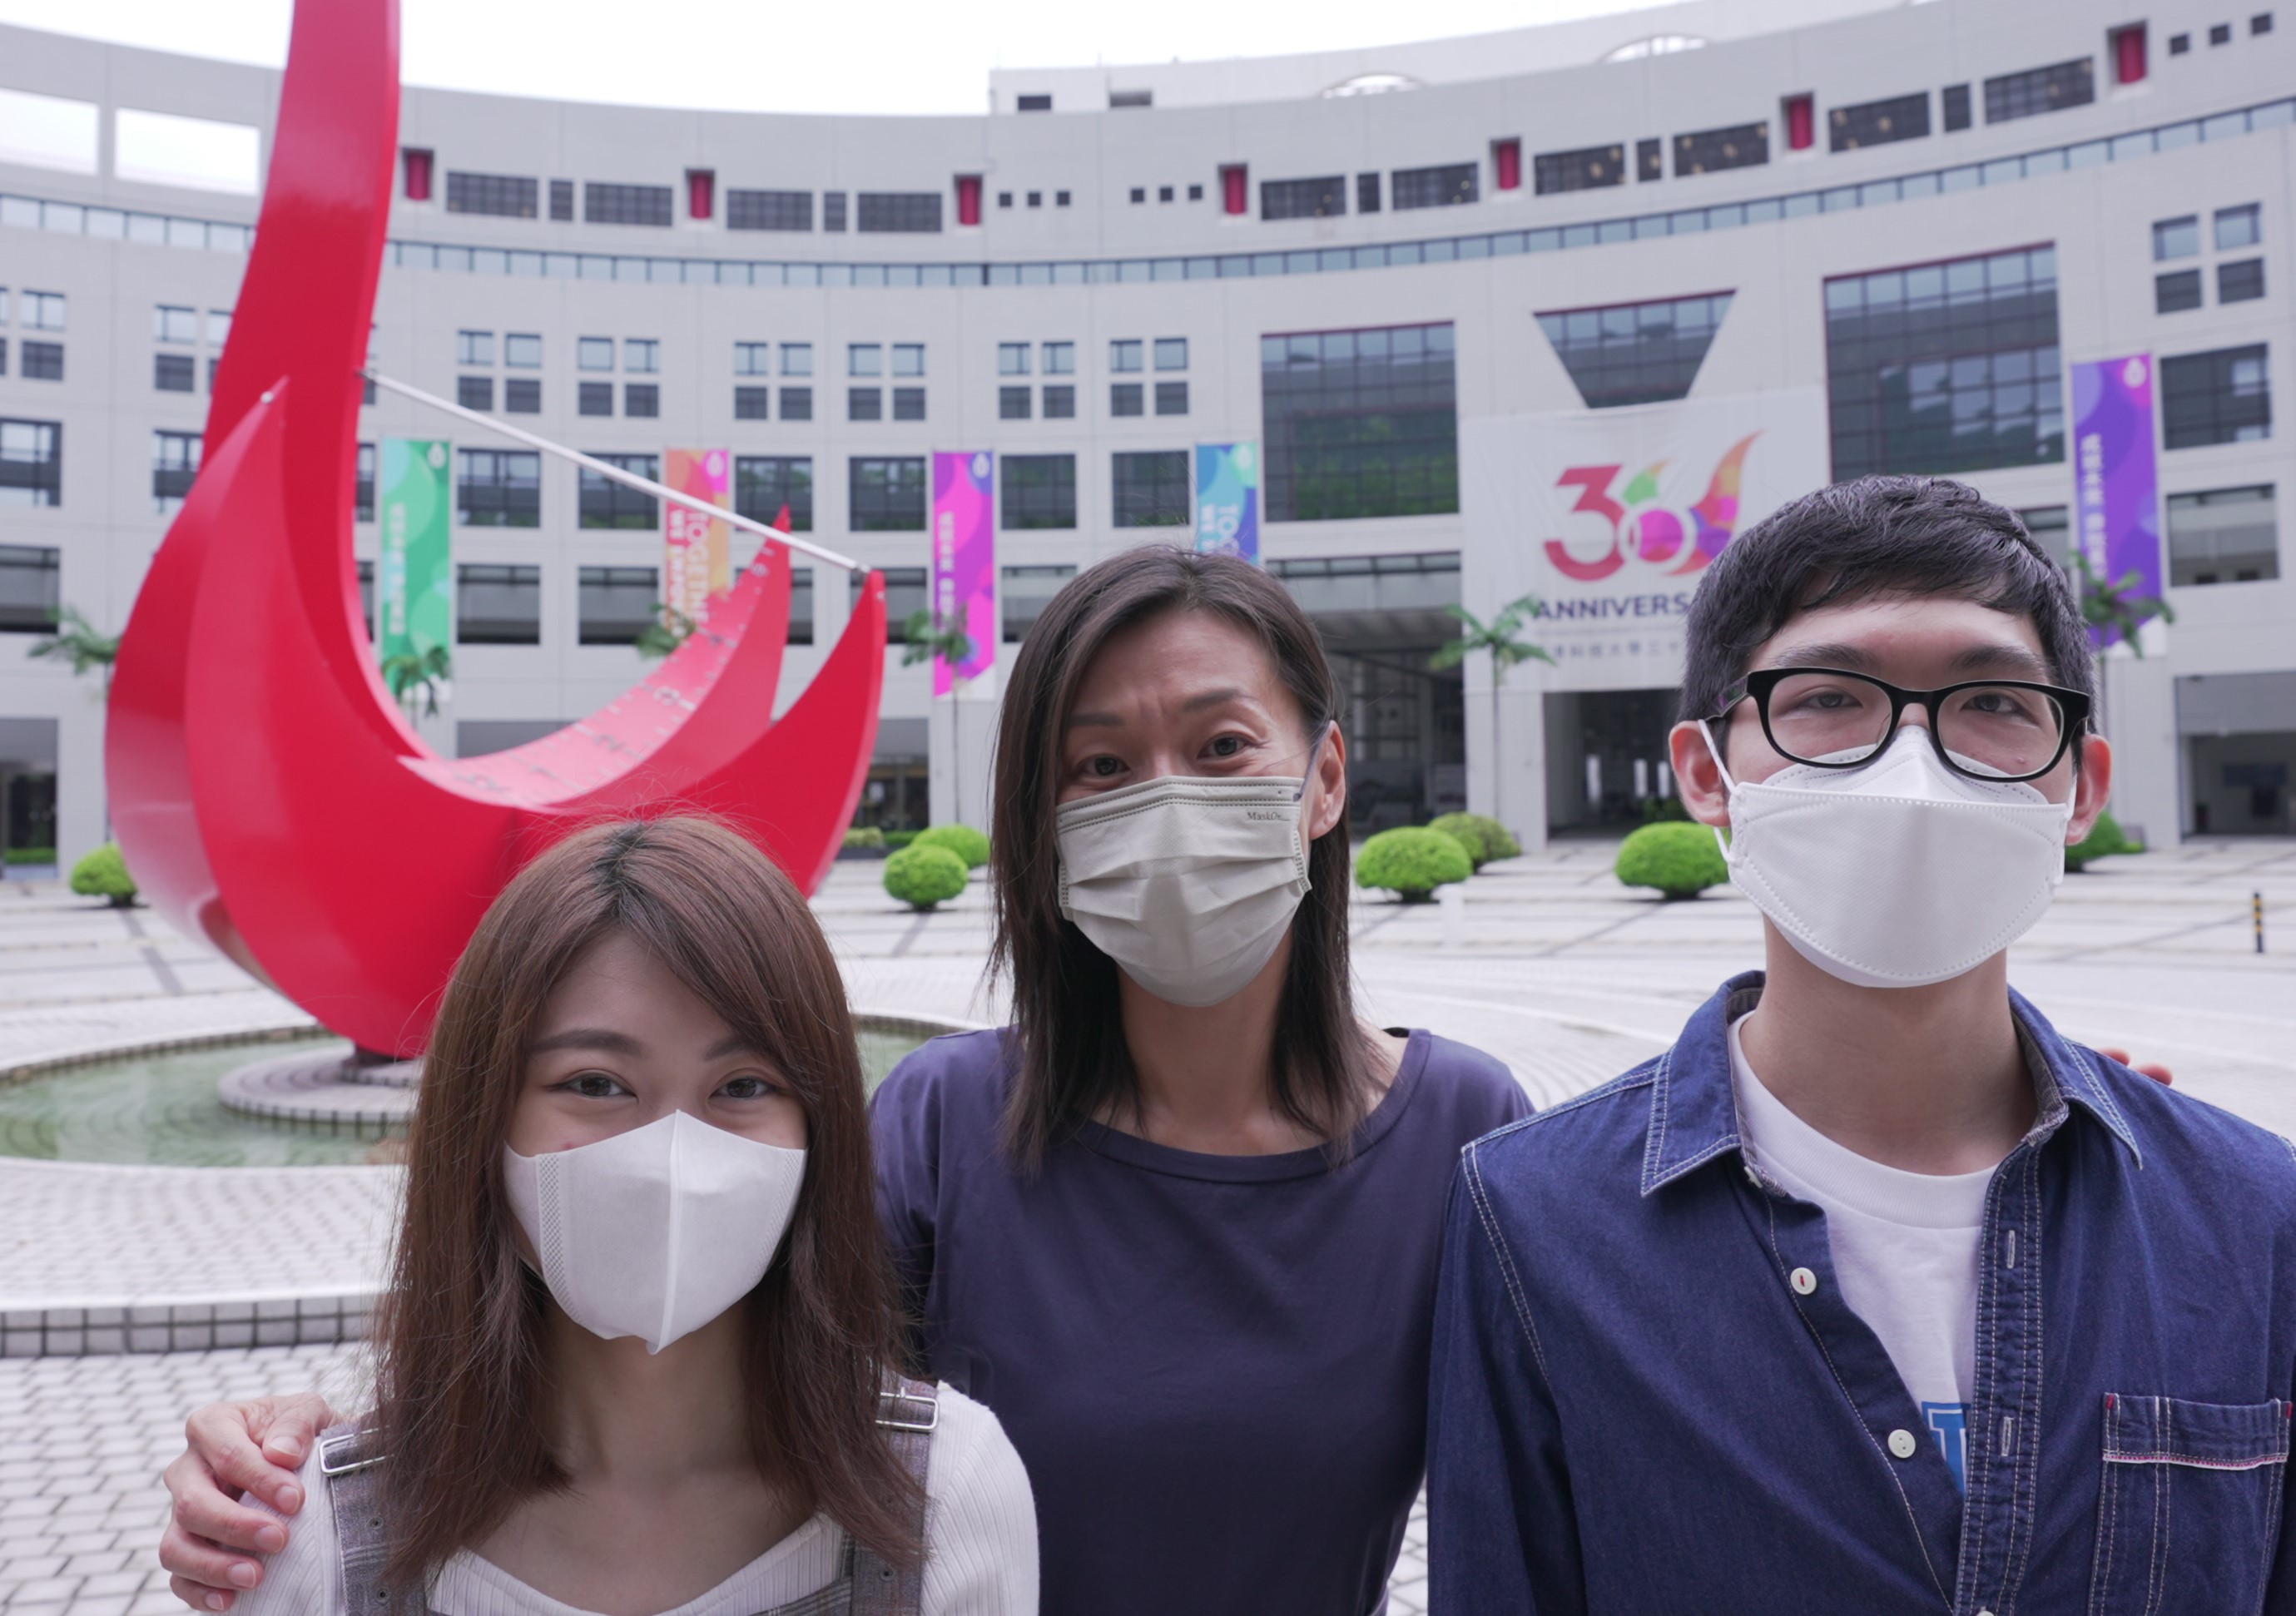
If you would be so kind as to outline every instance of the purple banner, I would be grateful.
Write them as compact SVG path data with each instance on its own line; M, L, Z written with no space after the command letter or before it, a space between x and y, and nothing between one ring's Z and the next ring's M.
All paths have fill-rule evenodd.
M932 516L933 611L937 625L945 628L963 614L964 629L972 644L970 655L955 667L936 657L934 664L934 695L950 695L957 678L972 679L992 668L1000 635L995 603L996 567L992 502L993 453L981 451L935 453Z
M2072 370L2076 471L2075 542L2099 580L2118 586L2127 579L2130 596L2161 598L2164 589L2155 439L2152 362L2147 355L2074 364ZM2114 629L2092 630L2100 646L2120 636Z

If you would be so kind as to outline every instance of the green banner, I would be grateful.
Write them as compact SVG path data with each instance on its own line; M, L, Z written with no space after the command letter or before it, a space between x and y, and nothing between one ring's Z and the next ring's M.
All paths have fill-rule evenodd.
M378 653L385 662L398 654L420 655L433 646L451 648L454 637L451 554L449 445L444 440L387 438L381 441L378 481L381 554L377 580Z

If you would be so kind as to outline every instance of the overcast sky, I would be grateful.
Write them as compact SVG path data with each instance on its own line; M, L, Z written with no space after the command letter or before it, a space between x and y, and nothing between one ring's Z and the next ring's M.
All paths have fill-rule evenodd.
M990 68L1209 59L1360 46L1477 32L1631 9L1630 0L1423 0L1406 7L1379 0L1244 5L1231 0L1154 0L1154 4L1106 4L1083 0L891 0L795 4L698 0L402 0L403 77L412 84L569 99L813 112L939 113L984 111ZM283 0L0 0L0 21L154 47L274 65L283 64L291 5Z

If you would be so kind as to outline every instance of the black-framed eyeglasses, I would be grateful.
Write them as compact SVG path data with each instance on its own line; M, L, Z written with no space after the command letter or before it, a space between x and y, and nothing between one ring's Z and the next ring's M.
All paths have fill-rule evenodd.
M1855 768L1872 762L1897 739L1906 708L1918 705L1927 714L1930 743L1941 762L1961 775L1994 782L2030 781L2050 772L2086 726L2092 703L2083 693L2045 684L2011 680L1972 681L1932 690L1908 690L1863 674L1832 669L1775 669L1754 671L1726 691L1715 720L1726 718L1741 700L1755 701L1764 733L1774 751L1795 762L1824 768Z

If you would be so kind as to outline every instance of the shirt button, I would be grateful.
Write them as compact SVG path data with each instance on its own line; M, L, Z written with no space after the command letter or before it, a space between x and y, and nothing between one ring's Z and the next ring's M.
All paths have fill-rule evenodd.
M1814 1272L1806 1267L1793 1268L1789 1276L1791 1286L1796 1293L1806 1296L1814 1292L1817 1285L1817 1281Z
M1908 1459L1915 1456L1918 1446L1916 1439L1911 1431L1901 1428L1891 1431L1887 1440L1889 1448L1893 1456L1901 1460Z

